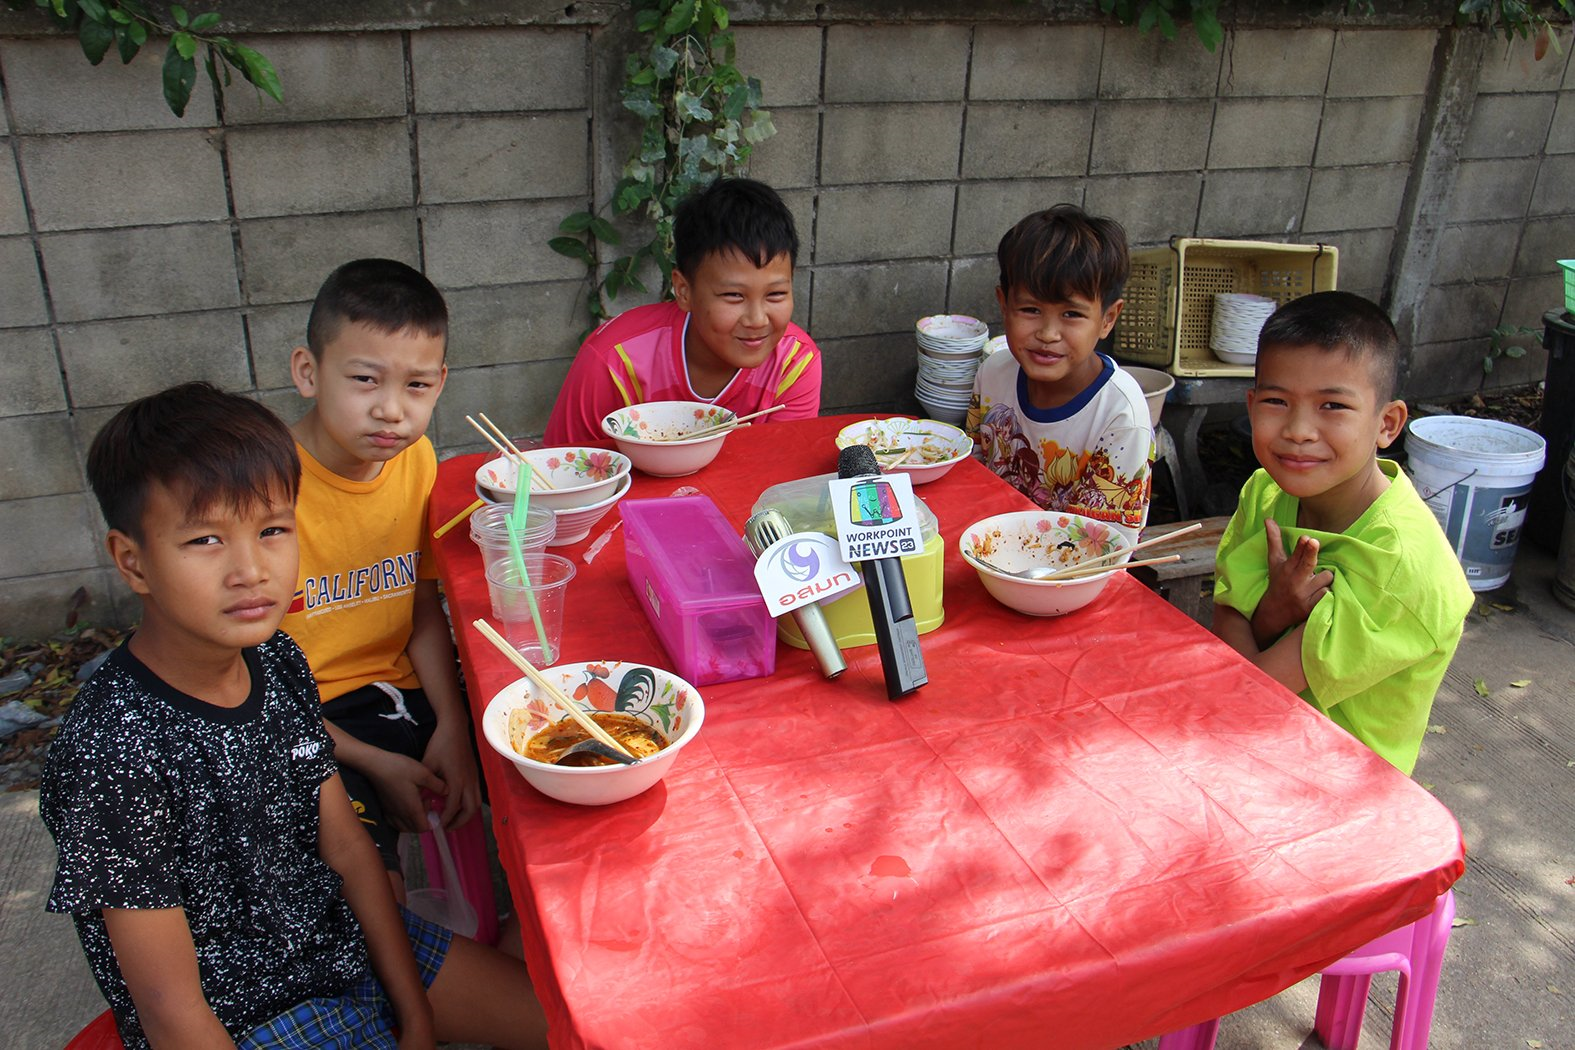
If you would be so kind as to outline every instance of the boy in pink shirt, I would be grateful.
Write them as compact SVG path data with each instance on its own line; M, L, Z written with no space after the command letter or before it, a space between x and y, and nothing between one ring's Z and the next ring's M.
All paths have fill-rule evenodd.
M788 406L768 419L810 418L818 414L822 355L805 331L792 323L793 272L798 244L792 215L772 188L749 179L719 179L681 204L674 221L675 267L672 276L674 301L632 308L600 326L582 345L554 405L544 439L549 446L603 440L602 418L627 405L668 400L708 402L743 415L781 404Z

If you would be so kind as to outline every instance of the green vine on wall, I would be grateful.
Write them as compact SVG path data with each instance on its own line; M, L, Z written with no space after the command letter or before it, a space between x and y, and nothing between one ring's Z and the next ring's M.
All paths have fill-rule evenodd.
M735 67L735 45L726 5L720 0L634 0L633 15L643 45L627 58L621 104L643 120L639 141L624 166L608 206L614 215L644 220L649 238L609 260L604 278L596 277L606 250L623 248L621 235L608 218L585 210L566 216L549 245L554 251L586 264L588 278L587 310L594 324L611 317L608 303L626 289L643 293L649 291L640 274L652 265L661 275L661 295L670 293L673 262L673 217L677 204L694 190L721 176L745 171L754 146L776 132L768 112L761 108L761 84Z
M232 70L275 101L282 101L282 87L271 62L260 53L225 36L208 34L222 19L215 11L192 16L182 5L169 5L169 21L165 21L135 0L5 0L13 10L24 10L30 6L46 10L59 27L76 33L81 49L91 65L98 66L113 46L124 64L129 64L147 42L156 36L169 38L162 70L162 89L167 104L176 117L183 117L197 78L197 57L199 50L216 99L222 100L224 88L233 83Z
M1459 25L1478 25L1493 34L1500 34L1507 39L1535 37L1535 59L1540 60L1549 48L1560 50L1555 29L1549 17L1575 18L1575 0L1543 0L1536 2L1521 0L1458 0L1455 19ZM1190 22L1200 41L1212 52L1224 38L1224 29L1219 18L1220 0L1098 0L1100 10L1124 25L1135 25L1144 34L1157 29L1166 40L1174 40L1178 34L1178 22ZM1373 15L1380 5L1380 0L1345 0L1346 10L1360 14Z

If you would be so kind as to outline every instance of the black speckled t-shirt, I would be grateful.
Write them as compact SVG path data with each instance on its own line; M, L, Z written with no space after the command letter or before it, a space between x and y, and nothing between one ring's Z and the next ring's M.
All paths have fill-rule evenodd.
M48 910L71 913L95 977L113 1010L127 1048L148 1045L103 923L102 909L182 908L191 929L206 1001L234 1037L303 1000L338 992L369 967L362 933L340 892L341 878L318 856L319 785L336 772L332 743L322 724L317 692L302 652L280 631L262 646L243 651L253 688L239 708L221 708L176 691L157 677L123 644L80 690L49 753L41 785L40 811L60 854Z

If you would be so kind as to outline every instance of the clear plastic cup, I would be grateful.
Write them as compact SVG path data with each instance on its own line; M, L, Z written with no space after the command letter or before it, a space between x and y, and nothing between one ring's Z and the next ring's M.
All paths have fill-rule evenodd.
M481 551L484 564L488 569L496 562L507 560L511 556L506 518L513 506L502 504L489 504L475 511L470 518L470 536ZM523 553L541 553L556 535L556 515L551 509L544 507L532 507L528 511L524 533L520 539Z
M523 556L529 587L522 582L512 558L501 560L488 567L487 578L493 616L501 626L504 638L537 667L550 665L561 660L561 642L566 590L576 571L573 562L556 554L530 553Z

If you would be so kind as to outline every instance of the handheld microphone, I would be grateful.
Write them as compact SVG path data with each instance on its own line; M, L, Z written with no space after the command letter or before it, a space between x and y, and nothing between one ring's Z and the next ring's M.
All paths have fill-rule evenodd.
M805 641L816 658L825 677L833 680L846 669L846 664L835 637L818 603L811 603L792 608L791 613ZM774 509L766 509L752 516L745 524L744 538L750 550L757 558L773 544L791 534L793 530L784 515Z
M892 700L912 692L928 682L903 567L898 556L864 560L861 565L888 696ZM866 445L856 444L842 450L838 459L838 478L843 479L879 476L881 472L873 450Z

